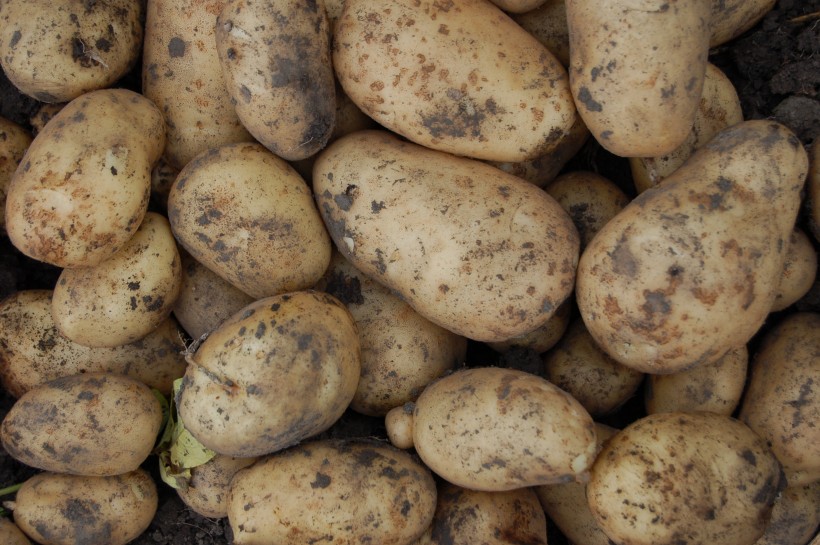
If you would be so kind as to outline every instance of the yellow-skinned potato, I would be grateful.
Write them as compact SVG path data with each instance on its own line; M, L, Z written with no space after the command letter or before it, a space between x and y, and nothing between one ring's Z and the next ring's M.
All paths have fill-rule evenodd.
M258 143L228 145L203 152L181 171L169 195L168 212L173 231L179 242L195 259L244 292L256 299L273 295L312 287L323 275L329 263L331 252L331 242L306 183L291 166Z
M810 169L807 184L807 195L809 219L809 227L816 241L820 242L820 139L816 139L809 151L810 157Z
M547 0L491 0L494 4L503 10L510 13L524 13L537 8Z
M797 301L807 294L814 284L818 268L818 257L813 245L807 234L800 229L796 227L789 238L788 248L784 267L780 283L776 292L775 300L771 310L774 312L783 310Z
M10 518L4 517L0 517L0 541L6 545L31 545L31 542L23 532Z
M14 503L14 518L19 527L36 542L43 545L76 545L81 543L115 545L123 545L135 539L148 528L157 510L158 498L156 486L150 475L144 470L140 469L126 474L108 477L73 476L54 473L42 473L28 479L17 493Z
M67 102L87 92L111 86L131 69L137 61L143 37L143 3L139 0L109 0L105 2L78 2L74 0L5 0L0 20L0 62L7 76L20 91L42 102Z
M319 209L338 250L359 270L398 293L417 312L436 324L467 338L488 342L506 340L529 332L544 324L572 291L579 242L577 231L565 211L551 197L535 186L481 162L457 157L402 141L385 131L364 131L341 138L324 150L315 163L313 185Z
M816 533L820 522L820 481L815 481L809 484L800 486L791 486L782 491L775 502L769 522L763 535L754 545L806 545Z
M167 395L171 393L173 381L184 374L186 365L182 353L185 349L182 330L174 319L168 318L144 338L132 343L112 348L93 348L74 343L60 334L52 318L52 292L48 290L26 290L17 292L0 302L0 383L9 394L18 398L28 391L48 381L66 376L83 373L106 372L128 375Z
M727 416L702 412L698 413L660 413L637 420L609 440L595 461L587 488L587 498L591 511L602 529L614 543L634 545L673 545L681 543L720 545L751 545L761 536L783 482L779 463L765 441L744 424Z
M566 0L571 57L569 70L572 93L580 114L595 139L608 151L621 157L642 157L663 155L670 152L682 144L691 130L702 91L708 55L711 0L693 0L686 2L670 2L666 0L632 0L602 3L596 0Z
M214 518L220 518L227 517L227 501L231 480L238 471L249 466L257 461L258 457L244 458L237 458L218 454L202 465L191 468L191 476L184 487L176 489L178 494L185 504L197 513L205 517Z
M509 162L534 159L550 151L570 130L576 117L565 69L546 48L487 0L452 2L397 0L375 4L367 0L346 0L343 12L335 27L333 61L337 75L346 92L361 109L385 127L425 147L480 159Z
M540 354L547 351L555 345L565 333L568 326L573 305L569 298L557 308L555 313L545 324L534 330L521 336L511 338L504 341L486 343L489 347L498 352L504 353L516 348L528 349Z
M750 379L741 407L740 418L768 442L783 466L790 486L802 485L820 479L820 451L816 448L820 441L820 429L816 426L820 418L820 397L816 383L820 368L820 334L820 314L805 312L790 315L784 318L766 333L750 367Z
M806 154L798 139L783 125L761 120L743 122L722 131L658 186L638 196L600 230L581 256L576 283L576 298L579 310L592 336L605 352L625 365L654 374L673 373L717 360L730 350L746 344L763 323L770 310L785 262L787 242L795 223L807 167Z
M150 188L151 170L161 155L164 144L164 126L161 113L154 104L139 94L123 89L105 89L85 94L66 105L34 139L10 184L6 206L6 228L13 244L22 252L32 258L65 268L94 266L115 254L138 228L147 210Z
M525 13L512 15L513 20L539 40L542 44L556 56L563 66L568 67L570 59L569 42L569 32L566 11L566 5L565 0L548 0L540 6Z
M231 484L228 500L228 516L236 545L266 545L270 543L287 543L291 545L306 545L323 541L342 544L365 543L388 545L404 545L419 537L431 523L436 505L436 487L430 471L408 454L383 443L364 440L345 441L319 441L303 444L283 452L272 455L237 474Z
M162 210L167 210L167 202L170 191L179 173L179 170L170 165L164 157L161 157L152 171L151 178L151 189L152 198L158 203Z
M449 482L472 490L501 491L537 485L572 481L583 477L594 460L597 451L593 420L581 405L567 393L540 377L517 370L485 367L458 371L428 385L415 403L411 412L404 407L393 409L386 417L389 437L395 424L412 431L412 443L420 457L431 470Z
M341 302L323 292L303 291L261 299L242 309L214 330L188 359L189 365L177 398L179 415L189 432L204 445L220 454L237 457L259 456L283 449L329 428L343 413L354 396L361 369L359 338L353 318Z
M669 154L653 157L633 157L629 158L634 184L639 193L657 184L683 164L695 150L701 147L722 129L743 121L743 116L739 98L733 84L719 68L710 63L707 65L702 93L691 130L683 143Z
M34 135L38 134L45 126L67 103L42 103L29 119L32 129L33 136Z
M646 382L644 404L648 414L663 412L688 412L705 411L731 416L740 402L746 382L748 362L748 349L744 346L730 351L715 362L698 366L692 369L677 373L662 375L648 375Z
M776 5L776 0L711 0L710 35L710 48L714 48L739 36L751 28L765 16Z
M0 234L5 233L5 210L6 196L12 177L32 140L31 135L22 127L7 119L0 117Z
M154 393L144 384L123 375L91 373L58 378L31 390L18 399L3 420L0 435L4 449L16 459L32 467L67 474L98 476L113 476L136 470L151 452L162 423L162 412L160 404Z
M216 18L224 5L224 0L205 2L198 0L151 0L147 5L143 59L142 87L144 95L160 107L167 123L167 142L165 156L171 166L180 170L198 154L208 149L238 142L249 142L254 139L240 121L229 95L219 62L215 37Z
M216 21L216 45L227 88L242 123L256 139L276 155L290 161L303 159L314 154L327 144L335 123L335 83L330 50L330 24L323 2L296 0L227 0Z
M136 233L114 256L93 267L63 270L53 291L52 314L55 324L62 335L79 344L92 347L113 347L131 343L146 336L168 318L180 290L181 280L181 265L179 253L168 220L157 213L148 212Z

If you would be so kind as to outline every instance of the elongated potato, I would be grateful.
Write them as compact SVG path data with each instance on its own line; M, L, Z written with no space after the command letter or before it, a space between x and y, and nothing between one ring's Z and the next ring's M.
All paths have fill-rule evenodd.
M572 291L579 241L577 231L565 211L541 189L478 161L461 158L401 141L384 131L365 131L342 137L322 152L314 167L314 192L323 218L338 249L358 269L400 294L419 314L453 332L475 340L492 342L522 335L544 324Z
M661 184L641 194L601 229L582 255L577 274L576 297L580 313L594 339L611 357L635 369L657 374L676 372L718 360L728 351L745 345L762 325L771 308L784 266L787 243L795 222L807 168L806 154L798 139L785 126L763 120L742 122L721 132Z
M0 235L5 233L5 210L6 196L12 177L32 140L31 135L22 127L7 119L0 117Z
M346 0L342 14L335 27L333 63L342 86L353 101L383 126L425 147L480 159L499 161L521 161L534 159L552 150L573 125L576 114L565 69L546 48L499 9L486 0L438 1L392 0L375 4L368 0Z

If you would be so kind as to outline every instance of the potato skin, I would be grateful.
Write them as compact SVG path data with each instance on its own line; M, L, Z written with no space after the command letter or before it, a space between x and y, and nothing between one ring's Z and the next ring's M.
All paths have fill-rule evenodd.
M314 168L314 190L319 209L338 250L359 270L395 291L413 308L428 319L459 335L485 342L501 341L524 334L544 324L572 291L579 247L578 233L564 209L539 188L478 161L461 158L404 142L384 131L364 131L338 139L319 155Z
M809 152L810 158L810 170L807 182L807 197L809 220L809 228L816 241L820 242L820 140L816 140L811 147Z
M227 516L227 501L231 480L238 471L251 465L257 461L258 457L244 458L237 458L217 454L216 456L204 464L191 468L191 477L184 487L176 489L178 494L185 504L198 514L210 518L222 518Z
M818 257L813 244L808 235L796 226L790 235L784 267L771 311L775 312L783 310L795 303L810 291L815 282L818 268Z
M31 542L18 526L9 518L4 517L0 517L0 540L6 545L31 545Z
M812 536L820 536L817 532L820 521L820 480L801 486L791 486L784 489L775 502L770 520L762 537L754 545L805 545L811 540Z
M147 386L127 376L101 373L90 373L59 378L31 390L18 399L4 419L0 431L3 446L10 455L29 466L60 473L93 476L112 476L134 471L151 453L162 422L162 411L158 400Z
M7 119L0 117L0 235L5 234L5 210L6 196L11 179L32 140L31 135L22 127Z
M763 18L776 4L776 0L711 0L710 32L710 49L722 44L739 36L751 28Z
M436 487L429 470L406 453L380 442L363 440L339 441L330 440L307 443L273 455L238 473L232 481L228 499L228 516L236 545L261 545L270 543L309 544L325 540L340 545L375 543L386 545L403 545L415 539L431 524L436 504Z

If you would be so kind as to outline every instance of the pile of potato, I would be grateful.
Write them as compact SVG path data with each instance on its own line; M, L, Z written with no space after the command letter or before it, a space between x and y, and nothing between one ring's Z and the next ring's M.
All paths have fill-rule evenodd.
M0 6L0 65L19 90L49 105L36 136L4 120L0 127L0 195L6 207L1 227L22 254L63 269L54 289L17 292L0 303L0 383L17 401L1 424L0 439L9 455L42 472L25 482L11 503L15 524L0 524L3 543L125 544L145 531L157 510L158 487L146 469L159 453L160 472L194 511L208 517L228 517L235 544L378 544L546 543L548 519L576 545L807 544L820 524L820 313L789 310L815 283L820 235L820 144L807 151L788 128L770 120L744 121L732 83L708 61L709 50L749 29L773 6L773 0L612 0L298 0L113 0L105 2L6 0ZM559 173L590 136L611 153L630 159L637 198L593 172ZM543 374L467 361L468 343L484 343L500 353L515 348L539 353ZM322 439L347 409L384 419L388 438ZM617 431L598 422L642 391L647 414ZM141 93L114 87L143 54ZM802 207L810 234L797 227Z

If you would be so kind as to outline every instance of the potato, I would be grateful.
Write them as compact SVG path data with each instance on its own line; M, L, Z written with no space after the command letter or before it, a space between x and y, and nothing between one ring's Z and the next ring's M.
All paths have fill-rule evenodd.
M168 212L173 231L179 242L195 259L244 292L256 299L287 292L310 288L322 277L330 261L331 242L317 210L308 186L291 166L256 143L229 145L212 149L201 154L181 171L169 195Z
M740 100L732 83L720 69L709 63L706 68L702 94L696 111L692 128L685 140L679 147L667 154L654 157L631 157L629 160L635 187L639 193L658 183L677 169L690 157L695 150L701 147L723 129L743 121Z
M537 8L547 0L490 0L496 5L503 10L510 13L524 13Z
M742 403L739 417L757 433L767 440L783 467L790 486L798 486L820 479L820 451L816 448L820 441L820 429L816 426L820 418L820 396L815 384L820 370L820 334L820 314L805 312L789 315L777 322L773 329L766 332L750 366L750 380Z
M22 252L32 258L65 268L94 266L113 255L131 238L143 219L148 206L151 170L161 155L164 144L162 115L155 105L139 94L123 89L92 91L72 101L61 110L34 139L10 184L6 207L6 227L12 243Z
M111 86L132 69L138 59L143 37L143 2L136 0L109 0L104 2L67 0L5 0L0 23L0 64L11 82L22 92L42 102L67 102L87 92Z
M789 240L783 272L771 311L774 312L783 310L798 301L811 290L817 275L818 263L818 257L811 240L802 230L796 227L792 232Z
M809 217L809 227L816 241L820 242L820 139L817 139L810 148L810 170L807 183L807 198Z
M746 382L748 362L748 349L744 346L730 351L715 362L698 366L692 369L667 375L648 375L645 385L644 405L648 414L663 412L684 412L707 411L728 416L732 415L740 402Z
M779 495L774 504L770 520L761 538L754 545L806 545L815 534L820 524L820 481L814 481L813 483L801 486L788 487Z
M565 0L548 0L540 6L525 13L511 15L512 19L539 40L548 50L553 53L563 66L568 67L570 62L569 39L569 33Z
M330 23L322 2L305 2L301 0L226 0L216 22L215 39L220 62L228 91L240 120L254 137L277 156L287 160L299 160L313 155L327 144L335 124L335 83L330 50Z
M458 3L433 1L393 0L375 5L370 0L346 0L343 12L335 27L333 61L337 76L347 94L362 110L386 128L428 148L485 160L509 162L530 160L547 154L570 130L577 118L566 71L548 50L495 6L484 0L465 0Z
M336 544L370 543L388 545L406 544L417 538L431 524L436 504L436 487L429 471L408 454L383 443L365 440L337 441L327 440L303 444L269 457L238 473L232 481L228 498L228 517L236 545L260 545L272 543L303 545L325 541Z
M181 169L198 154L208 149L238 142L250 142L254 139L240 121L227 89L220 64L216 46L215 29L217 16L224 5L224 0L205 2L198 0L151 0L147 5L142 73L143 94L158 105L164 114L167 125L167 144L164 155L172 168Z
M176 489L179 496L187 506L200 515L211 518L220 518L227 517L227 501L231 480L238 471L249 466L257 461L258 457L244 458L236 458L217 454L207 462L201 465L191 468L191 476L184 487Z
M111 348L91 348L73 342L59 334L52 317L52 292L48 290L24 290L17 292L0 302L0 383L9 394L18 398L28 391L51 380L75 374L105 372L128 375L167 395L171 393L173 381L183 375L185 370L183 332L175 320L170 318L142 339L129 344Z
M29 121L32 127L32 134L35 135L39 133L45 126L67 103L41 103L35 112L30 116Z
M319 292L303 291L262 299L251 304L224 322L188 357L189 365L177 397L179 416L190 433L206 447L220 454L237 457L259 456L283 449L329 428L342 414L354 396L361 369L359 338L353 318L341 302L329 295Z
M708 55L711 0L694 0L682 3L663 0L636 0L602 3L596 0L566 0L570 44L570 84L578 112L597 141L611 153L624 157L652 157L668 153L682 144L691 130L702 91Z
M255 299L240 290L197 261L184 251L181 256L182 262L182 282L179 296L174 305L173 313L187 333L194 339L203 338L229 317L253 302Z
M577 231L565 211L541 189L481 162L446 154L402 141L385 131L363 131L338 139L319 155L314 168L314 191L320 211L338 250L359 270L395 291L422 316L457 334L482 342L496 342L522 335L544 324L572 291L579 242Z
M27 537L10 518L0 517L0 540L6 545L31 545L31 543Z
M505 353L511 350L521 348L534 351L539 354L545 352L554 346L564 334L568 326L573 304L571 300L567 300L558 307L552 317L542 326L526 334L503 341L486 343L491 348L497 352Z
M148 528L157 510L158 499L156 486L147 471L141 469L122 475L103 477L74 476L51 473L41 473L27 480L17 494L14 507L15 522L35 541L43 545L66 545L89 544L123 545L135 539Z
M163 211L167 211L167 204L168 198L171 188L179 173L179 170L171 166L164 157L160 159L151 172L151 197L159 206Z
M343 302L356 322L361 346L361 375L350 408L363 414L382 417L393 408L415 399L427 384L464 362L468 343L465 338L454 334L432 323L418 314L407 304L387 289L361 273L337 252L333 257L328 272L317 288L329 293Z
M592 416L601 416L613 412L633 396L643 381L645 374L620 364L611 358L598 347L580 318L576 318L569 326L567 331L554 348L543 355L545 378L574 397Z
M134 236L112 257L95 266L78 269L64 269L60 275L52 296L52 317L61 334L76 343L91 347L113 347L133 342L146 336L168 318L180 290L181 280L181 265L179 253L168 220L157 213L148 212Z
M579 403L568 394L540 377L517 370L485 367L457 371L427 386L414 405L412 413L401 406L387 414L388 437L395 437L393 425L397 423L412 431L412 443L420 457L431 470L449 482L472 490L501 491L543 484L566 482L582 478L594 460L596 452L595 433L592 419ZM401 439L398 444L408 444Z
M31 390L18 399L3 419L0 434L3 447L11 456L27 465L48 471L89 476L113 476L136 470L151 452L162 423L162 412L160 404L154 393L144 384L126 376L103 373L90 373L59 378Z
M5 210L6 196L12 177L32 140L31 135L22 127L7 119L0 117L0 234L5 233Z
M744 122L723 130L655 189L643 192L603 227L583 253L577 272L576 298L582 318L599 346L616 360L630 367L653 374L672 373L715 361L731 350L746 344L763 323L772 306L786 256L787 241L794 227L807 166L806 155L798 139L785 127L771 121L757 120Z
M614 543L635 545L674 545L679 543L721 545L751 545L762 535L782 483L779 463L764 441L744 424L727 416L704 412L700 413L658 413L635 421L607 442L593 465L587 491L589 506L599 525Z
M723 44L739 36L757 24L776 4L776 0L711 0L710 35L710 48Z

